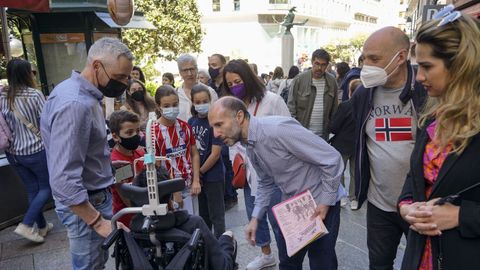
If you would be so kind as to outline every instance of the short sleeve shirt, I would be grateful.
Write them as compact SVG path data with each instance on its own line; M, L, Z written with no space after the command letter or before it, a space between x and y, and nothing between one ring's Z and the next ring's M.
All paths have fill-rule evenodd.
M213 128L210 126L207 118L203 118L191 117L188 122L191 127L196 140L196 145L199 152L201 165L201 167L212 153L212 146L215 145L222 146L223 142L219 139L213 136ZM215 182L224 181L224 168L221 156L217 161L201 178L202 181L207 182Z
M157 156L164 156L171 159L170 162L166 162L166 168L173 171L175 178L185 178L187 186L190 186L192 179L192 175L191 146L196 144L195 137L194 137L190 126L185 122L179 119L177 119L173 126L167 126L157 123L155 125L156 143L155 152Z

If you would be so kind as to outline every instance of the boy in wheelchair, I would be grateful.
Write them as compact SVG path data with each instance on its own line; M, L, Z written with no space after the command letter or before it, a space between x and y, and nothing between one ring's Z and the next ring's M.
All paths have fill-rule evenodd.
M159 203L169 203L169 212L165 215L146 217L141 214L135 215L130 224L131 233L124 233L124 239L119 239L119 233L115 230L105 241L104 245L107 249L115 240L116 244L114 254L117 267L122 264L122 269L144 269L146 265L133 267L132 260L139 259L148 260L151 267L163 269L228 269L236 269L236 242L231 231L226 232L217 240L201 217L189 214L185 211L174 211L174 202L170 200L174 192L183 190L184 183L183 179L163 181L169 179L169 173L161 166L157 171L157 175L159 195ZM130 199L133 206L141 206L148 203L146 169L133 179L132 185L126 184L120 184L117 189L123 196ZM132 238L136 243L132 248ZM143 255L147 253L147 258ZM130 257L125 259L126 255ZM128 208L124 212L128 212Z

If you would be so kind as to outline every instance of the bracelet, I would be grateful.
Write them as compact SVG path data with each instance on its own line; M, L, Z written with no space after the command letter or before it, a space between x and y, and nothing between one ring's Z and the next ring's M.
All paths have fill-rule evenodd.
M92 227L101 219L101 215L99 211L97 211L97 213L95 217L92 221L87 223L88 226Z

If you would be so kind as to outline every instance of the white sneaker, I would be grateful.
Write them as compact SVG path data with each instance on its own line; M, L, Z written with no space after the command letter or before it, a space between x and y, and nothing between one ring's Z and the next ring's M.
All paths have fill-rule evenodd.
M44 242L44 238L40 235L39 236L39 232L34 229L36 228L28 226L20 222L14 231L14 233L15 233L31 241L39 243L43 243Z
M351 211L352 210L358 210L358 201L356 200L352 200L350 204Z
M251 262L246 266L246 270L259 270L264 268L267 267L275 266L276 265L276 261L272 253L268 255L262 254L263 255L257 257Z
M340 206L343 207L344 207L348 204L349 200L349 199L345 197L341 199L341 202Z
M47 223L47 225L43 228L38 229L39 235L43 237L47 237L46 236L48 233L49 232L53 229L53 224L51 223Z

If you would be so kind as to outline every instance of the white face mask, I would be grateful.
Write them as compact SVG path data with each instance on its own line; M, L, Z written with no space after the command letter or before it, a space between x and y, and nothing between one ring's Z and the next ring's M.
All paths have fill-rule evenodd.
M177 117L179 114L179 108L178 106L176 107L162 108L162 116L166 118L167 120L174 121Z
M384 69L376 66L364 65L363 66L361 71L360 78L364 87L366 88L370 88L378 86L382 86L386 83L389 76L395 72L398 67L398 66L389 74L387 74L386 70L397 56L399 55L400 51L393 56L393 57Z
M210 104L208 103L204 103L206 104L202 104L194 105L195 109L199 114L205 116L203 115L207 115L210 107Z

